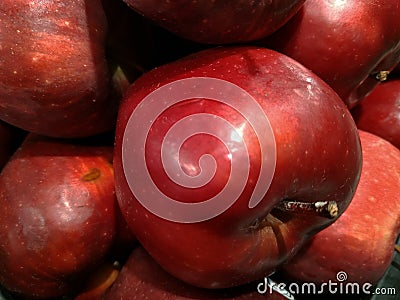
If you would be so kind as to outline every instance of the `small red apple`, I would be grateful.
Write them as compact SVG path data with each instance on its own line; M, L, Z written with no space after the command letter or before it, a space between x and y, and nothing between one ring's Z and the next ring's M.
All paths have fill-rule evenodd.
M126 262L112 287L107 291L102 299L107 300L136 300L150 300L154 299L161 300L179 300L192 299L215 300L219 299L234 300L257 299L264 300L288 300L284 296L275 291L268 291L264 294L259 293L253 284L246 286L217 290L203 289L188 284L172 276L160 267L142 247L136 247L133 251Z
M253 47L221 47L200 52L148 72L133 83L121 104L117 123L114 161L116 192L121 209L137 240L163 268L180 279L197 286L209 288L219 288L239 285L269 275L296 252L313 234L332 223L345 209L353 196L359 177L361 166L361 152L357 128L346 106L332 89L313 73L289 57L269 49Z
M11 292L29 298L53 298L72 293L78 288L88 272L100 264L107 254L114 240L115 234L115 208L117 204L114 191L114 177L112 163L113 147L87 146L54 139L48 139L30 134L0 173L0 204L2 211L0 222L0 283Z
M279 30L261 43L267 46L279 51L293 58L317 74L333 88L350 108L371 92L373 88L386 78L388 72L392 70L400 61L400 2L396 0L343 0L339 1L323 0L307 0L298 13Z
M9 0L1 0L0 5L0 21L1 35L0 58L0 119L28 131L54 137L84 137L114 129L117 104L108 96L110 85L109 71L105 57L105 45L107 30L107 23L100 0L70 0L67 5L63 0L43 0L39 1L23 0L19 1Z
M240 0L231 1L217 0L184 1L180 0L165 1L155 0L124 0L128 5L138 12L174 33L187 39L202 43L217 44L237 43L253 41L264 37L277 30L295 14L306 0L299 0L259 1L255 2Z
M359 129L370 132L387 140L400 149L400 78L390 80L378 86L351 111Z
M332 225L316 234L308 244L291 260L284 267L285 274L290 278L304 282L321 284L329 281L359 283L360 292L363 284L376 284L382 277L392 261L396 241L400 228L400 150L385 140L375 135L360 130L360 135L363 152L363 166L360 181L353 199L346 211Z

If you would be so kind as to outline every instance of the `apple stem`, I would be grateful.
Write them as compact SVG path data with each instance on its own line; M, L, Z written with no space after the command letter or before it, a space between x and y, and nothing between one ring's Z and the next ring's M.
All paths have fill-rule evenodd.
M289 212L301 213L308 212L314 212L320 216L331 218L334 218L338 216L338 204L334 201L328 201L308 202L304 202L287 200L281 202L277 208L284 211Z
M395 249L399 254L400 252L400 245L395 244L397 245L395 245Z

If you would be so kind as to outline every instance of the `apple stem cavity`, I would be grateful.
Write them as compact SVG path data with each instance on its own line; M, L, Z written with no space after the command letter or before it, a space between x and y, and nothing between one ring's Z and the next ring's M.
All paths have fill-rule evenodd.
M329 201L307 202L303 202L297 201L287 200L281 202L277 208L286 212L301 213L315 213L320 216L325 217L332 219L338 217L338 206L336 201Z

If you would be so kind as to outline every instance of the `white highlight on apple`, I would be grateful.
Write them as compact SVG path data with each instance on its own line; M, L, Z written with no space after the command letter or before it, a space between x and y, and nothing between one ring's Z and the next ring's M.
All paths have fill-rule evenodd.
M194 223L208 220L221 214L232 206L242 193L247 182L250 168L249 154L241 132L226 120L219 116L205 113L199 113L193 114L178 121L169 129L162 142L161 149L161 157L164 170L171 180L182 187L193 189L207 185L215 174L217 166L216 159L207 153L199 158L200 173L195 176L190 176L181 169L179 158L179 151L186 140L198 134L207 134L215 137L223 143L228 150L231 161L231 170L228 182L218 194L211 198L201 202L191 203L180 202L163 193L152 180L146 164L145 152L148 133L156 119L168 108L183 101L196 98L208 99L220 102L230 106L243 116L256 134L261 150L261 165L258 179L248 205L250 209L256 207L266 194L273 179L276 163L276 144L271 125L264 111L258 102L246 91L233 83L220 79L208 77L193 77L171 82L162 86L147 95L135 109L129 118L123 138L122 151L122 163L127 182L135 198L150 212L166 220L183 223Z

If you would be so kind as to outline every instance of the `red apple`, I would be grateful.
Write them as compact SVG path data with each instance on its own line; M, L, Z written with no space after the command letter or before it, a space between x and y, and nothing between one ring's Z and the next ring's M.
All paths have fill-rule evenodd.
M363 164L360 181L351 203L342 216L334 223L314 236L310 243L306 246L290 261L285 266L285 272L290 278L305 282L320 284L327 281L359 283L360 293L363 284L376 284L382 277L392 261L396 241L400 228L400 150L378 136L360 130L360 135L363 152Z
M400 79L392 79L380 85L373 90L371 94L361 101L352 111L353 116L356 122L358 128L369 132L379 136L387 140L400 149Z
M200 299L209 300L223 299L240 300L249 299L286 300L287 298L275 291L268 291L264 294L258 293L257 288L253 284L234 288L217 290L203 289L189 285L172 276L160 267L142 247L137 247L131 254L128 260L123 267L113 286L107 291L102 299L107 300L120 300L127 299L132 300L136 299L141 300L149 299L168 300Z
M357 128L346 106L332 89L314 74L287 56L265 48L249 47L221 47L200 52L148 72L133 83L121 104L117 124L114 163L117 198L125 218L139 242L162 267L175 276L193 285L209 288L233 287L269 275L296 252L313 234L332 223L345 209L351 200L358 181L361 167L361 152Z
M113 147L88 146L52 139L47 139L30 134L0 173L0 204L2 211L0 222L0 283L13 293L30 298L53 298L74 292L88 273L103 261L113 243L115 235L115 208L117 204L114 191L113 169L111 164Z
M369 0L365 1L351 0L332 1L328 0L307 0L298 13L282 28L261 43L267 46L279 51L293 58L317 74L331 86L349 107L354 107L356 103L363 99L380 81L385 79L387 72L392 70L400 61L400 4L398 0Z
M116 116L116 104L108 96L110 86L109 74L105 56L105 42L107 30L107 23L100 0L71 0L67 5L61 0L47 0L39 1L23 0L19 1L3 0L0 4L0 24L1 32L0 67L0 119L28 131L44 135L58 137L84 137L113 129Z
M150 0L124 0L130 7L174 33L185 38L201 43L216 44L238 43L252 41L265 37L278 29L294 15L306 0L257 1L259 2L243 1L206 0L194 1L190 1L174 0L170 1Z

